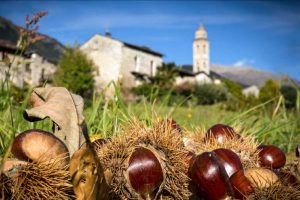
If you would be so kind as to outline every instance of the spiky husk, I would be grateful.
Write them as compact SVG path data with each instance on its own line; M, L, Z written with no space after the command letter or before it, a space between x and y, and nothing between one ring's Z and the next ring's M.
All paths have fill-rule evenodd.
M11 199L12 195L12 187L13 183L11 178L8 177L4 174L0 174L0 199L2 200L7 199Z
M288 172L295 176L300 183L300 177L299 164L300 160L290 160L290 161L288 160L284 167L280 168L279 171L286 172Z
M29 163L17 169L11 176L11 181L13 181L9 189L12 193L11 199L22 199L26 200L35 199L52 199L50 200L59 199L73 199L73 188L70 182L70 178L69 173L67 167L61 168L61 160L57 159L56 161L48 162L44 161L36 163Z
M256 149L258 145L258 144L253 137L244 135L245 134L240 133L241 137L239 138L229 139L225 139L225 141L221 143L213 139L209 140L204 140L206 131L206 129L202 128L198 128L193 131L187 132L185 133L185 137L192 139L194 142L192 149L190 147L190 150L194 150L195 154L200 154L207 151L211 151L215 149L222 148L230 149L236 153L240 158L245 169L251 168L260 166L259 165L259 159L258 152ZM236 129L240 129L238 128L233 128Z
M269 187L260 189L256 188L254 193L248 196L247 199L250 200L293 200L300 199L300 188L288 186L286 186L282 184L273 184Z
M154 152L159 158L165 172L165 179L159 196L157 197L160 199L187 199L190 195L188 188L188 183L189 179L186 174L187 170L187 163L185 159L187 152L183 147L182 139L177 130L172 130L169 124L160 121L154 122L152 128L147 128L144 124L137 120L132 120L121 132L117 137L111 139L104 145L98 148L97 149L97 153L105 168L111 171L111 181L110 199L135 199L139 198L133 192L124 175L126 172L128 164L128 159L136 147L142 146L151 149L155 149Z

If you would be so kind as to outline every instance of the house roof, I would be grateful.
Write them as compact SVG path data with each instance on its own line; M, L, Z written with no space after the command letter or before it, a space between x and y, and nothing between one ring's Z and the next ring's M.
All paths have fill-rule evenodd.
M109 33L105 33L105 35L99 34L95 34L103 37L111 38L110 39L118 41L122 43L123 43L123 45L129 48L141 51L147 53L151 54L156 56L163 57L163 54L159 52L153 50L148 47L144 46L140 46L136 45L126 42L120 40L112 37L113 36ZM95 35L91 37L88 41L95 36ZM81 46L86 43L85 41Z
M17 48L16 44L15 44L12 42L8 40L0 39L0 49L3 50L8 51L6 52L14 53Z
M204 74L211 78L216 79L221 79L222 77L221 75L211 70L210 69L210 74L205 73L207 72L202 71L194 73L193 70L193 66L191 65L182 65L178 70L178 74L179 72L180 76L191 76L189 77L197 76L199 74Z
M135 45L125 42L120 41L125 45L125 46L133 49L145 52L151 54L161 57L163 57L163 54L153 50L145 46L139 46Z
M18 48L16 44L8 40L0 39L0 50L2 50L9 53L14 54L16 53L16 51ZM44 57L39 53L35 50L27 50L24 52L19 52L23 54L21 55L27 58L31 58L29 57L34 53L38 54L45 59L50 62L55 64L55 61L52 61Z

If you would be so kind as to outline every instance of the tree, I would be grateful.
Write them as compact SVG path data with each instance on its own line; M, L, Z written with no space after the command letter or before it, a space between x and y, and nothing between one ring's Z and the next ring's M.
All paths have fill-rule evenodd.
M289 86L285 85L287 86L282 86L280 89L280 91L283 96L285 100L285 106L288 108L294 108L296 107L297 95L297 90L296 88L292 86Z
M154 78L153 76L153 83L158 86L161 87L168 88L172 87L176 77L178 74L177 72L175 63L171 62L169 63L163 63L162 66L161 66L157 68L157 72L155 76Z
M223 82L226 87L231 94L240 99L243 99L242 88L239 84L229 79L224 79Z
M271 80L267 80L263 86L260 91L259 98L259 99L261 102L265 102L269 100L275 98L273 97L278 97L280 94L280 88L278 83L270 79Z
M54 75L54 84L57 86L61 86L65 87L74 93L78 94L86 98L91 96L93 91L94 80L93 73L95 66L93 62L87 58L87 56L82 52L80 50L77 45L76 47L67 47L66 48L59 62L58 68Z

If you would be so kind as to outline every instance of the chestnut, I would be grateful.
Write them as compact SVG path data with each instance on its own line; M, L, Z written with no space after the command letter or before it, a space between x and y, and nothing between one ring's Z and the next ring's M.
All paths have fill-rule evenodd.
M238 138L236 139L240 138L240 135L235 132L233 128L227 125L221 124L217 124L208 129L205 135L205 141L213 139L216 139L219 143L223 143L226 139L231 139Z
M279 148L273 145L261 145L256 148L259 150L259 157L261 166L267 167L271 168L276 169L280 168L284 166L286 162L286 157L284 152Z
M187 173L189 177L190 175L190 169L193 163L196 156L196 154L194 152L190 151L189 150L186 156L186 162L188 166Z
M245 175L243 170L239 170L233 174L230 178L230 182L234 192L234 198L239 199L245 199L246 196L254 192L254 188L251 186L251 182L249 181Z
M230 177L236 172L239 170L242 170L243 168L241 161L239 157L236 153L229 149L219 148L220 149L216 149L212 151L215 152L218 157L219 158L220 158L221 163L224 167L228 176L229 177Z
M214 152L205 152L196 156L192 165L190 169L190 176L198 191L205 199L217 200L225 197L227 193L227 188L229 181L229 179L224 168L221 166L219 164L217 156Z
M162 167L159 161L153 152L149 149L143 147L139 147L134 150L130 157L127 171L128 178L131 186L141 197L147 199L151 197L153 192L160 187L164 179L164 175Z
M49 132L37 129L30 129L19 134L14 140L12 146L12 153L18 158L22 160L29 161L33 161L37 162L41 160L49 160L54 159L59 157L63 159L66 166L69 162L70 158L69 157L69 152L65 144L61 140L51 133Z

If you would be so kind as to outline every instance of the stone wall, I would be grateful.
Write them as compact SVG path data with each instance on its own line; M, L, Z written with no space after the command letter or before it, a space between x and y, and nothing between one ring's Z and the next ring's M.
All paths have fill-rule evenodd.
M123 46L123 57L121 67L122 81L122 85L125 87L132 87L136 85L138 83L134 80L134 76L130 73L134 71L142 73L152 76L156 75L157 67L161 66L163 61L161 57L150 54Z
M121 62L122 62L122 43L116 40L103 36L99 35L95 35L89 40L79 48L94 62L97 67L95 75L95 85L96 91L100 92L111 80L116 81L119 79Z
M56 70L57 69L56 65L53 64L44 59L40 56L38 54L32 53L28 59L28 57L16 56L12 54L6 54L11 63L13 60L13 63L9 73L10 75L10 79L16 87L22 88L24 86L24 82L34 87L35 86L39 86L43 84L43 80L51 78L51 77ZM0 79L2 82L5 78L5 74L8 69L7 62L6 64L1 56L0 61Z

